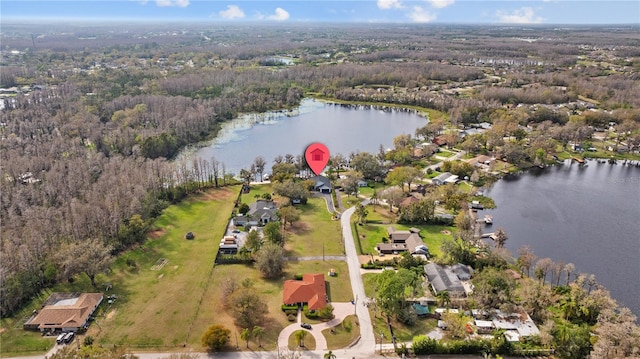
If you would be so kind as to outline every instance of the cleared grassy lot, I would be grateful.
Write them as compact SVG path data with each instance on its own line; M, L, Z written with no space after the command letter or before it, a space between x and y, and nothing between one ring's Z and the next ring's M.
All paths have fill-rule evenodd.
M285 237L285 247L286 255L295 257L312 256L321 256L323 252L323 245L325 255L344 255L344 248L339 220L332 220L327 208L324 198L315 198L309 198L307 205L296 205L296 208L302 212L300 220L292 226L287 226Z
M208 282L215 277L211 275L219 241L224 232L239 189L237 186L209 191L203 194L193 196L181 203L167 208L155 223L149 239L144 245L119 257L109 279L113 286L111 293L118 295L115 305L104 312L104 317L98 318L99 326L96 336L101 344L121 344L135 349L177 347L185 344L200 346L200 336L212 322L198 321L199 311L213 301L210 289L216 285ZM185 240L184 235L191 230L195 235L195 240ZM154 267L163 257L166 261L160 268ZM132 260L136 264L135 269L128 265Z

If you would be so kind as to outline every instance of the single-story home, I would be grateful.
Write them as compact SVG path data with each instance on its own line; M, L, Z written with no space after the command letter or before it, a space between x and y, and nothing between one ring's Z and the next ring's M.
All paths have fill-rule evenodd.
M520 341L520 338L538 335L541 333L528 314L521 308L517 313L504 313L499 310L496 310L492 320L493 326L497 329L504 329L507 340L514 342Z
M437 136L432 139L432 143L438 146L444 146L448 144L448 142L444 136Z
M448 291L451 296L463 296L467 294L467 291L463 285L461 280L469 280L471 273L471 269L468 267L461 264L453 266L442 266L432 262L425 265L424 270L427 276L429 283L436 294L441 292ZM459 273L461 277L458 276Z
M436 185L441 185L449 183L457 183L459 179L459 177L448 172L444 172L437 176L432 179L432 183Z
M30 330L39 330L43 332L54 332L58 331L67 332L75 332L88 326L88 321L103 300L103 294L99 293L61 293L57 292L52 294L46 301L42 309L38 311L24 323L23 328Z
M485 155L479 155L471 159L467 160L467 162L475 167L479 167L484 169L488 169L489 166L496 161L496 158Z
M249 225L254 226L260 224L265 224L277 220L277 210L275 202L264 200L259 200L249 205L249 210L246 215L239 215L233 218L233 224L236 226L242 226Z
M414 196L411 195L402 200L399 204L399 207L402 208L408 207L410 204L415 203L419 203L420 201L419 199Z
M314 183L314 190L318 192L325 193L331 193L331 185L330 181L327 177L318 175L311 178L310 178Z
M393 226L389 226L387 229L389 237L389 243L378 243L376 246L377 251L381 254L397 254L408 250L411 254L420 254L428 256L429 254L428 248L424 243L418 233L419 229L415 229L408 231L398 231Z
M284 282L283 299L283 303L286 305L307 304L308 308L312 310L317 310L326 306L327 302L326 286L324 278L324 274L320 273L314 274L303 274L302 280L287 280Z

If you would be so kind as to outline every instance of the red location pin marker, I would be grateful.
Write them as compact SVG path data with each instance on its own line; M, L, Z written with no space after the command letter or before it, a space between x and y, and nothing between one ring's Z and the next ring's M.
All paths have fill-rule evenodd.
M328 148L324 145L320 143L311 143L306 149L305 154L305 158L307 163L313 172L318 175L323 171L329 161L330 155Z

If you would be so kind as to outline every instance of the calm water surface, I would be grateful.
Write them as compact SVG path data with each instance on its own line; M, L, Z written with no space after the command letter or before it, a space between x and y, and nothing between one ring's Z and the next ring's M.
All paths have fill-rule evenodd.
M397 109L380 110L349 107L306 99L293 114L270 114L263 116L249 115L226 123L215 140L203 147L188 150L178 158L188 158L199 157L209 161L213 155L217 160L225 163L227 172L237 174L242 167L248 170L255 157L261 155L268 161L265 172L270 173L273 158L284 154L304 155L304 151L309 144L315 142L324 143L332 154L341 153L346 156L351 152L364 152L377 153L381 144L386 148L392 147L394 137L401 134L413 134L417 128L425 125L427 120L417 114Z
M542 170L530 171L520 175L505 178L497 182L487 193L497 203L497 209L488 212L494 216L493 229L504 226L509 236L506 246L516 257L519 247L528 244L539 258L548 257L553 260L574 263L577 272L595 274L597 281L605 286L619 303L630 308L636 315L640 315L640 168L589 161L587 166L567 163Z

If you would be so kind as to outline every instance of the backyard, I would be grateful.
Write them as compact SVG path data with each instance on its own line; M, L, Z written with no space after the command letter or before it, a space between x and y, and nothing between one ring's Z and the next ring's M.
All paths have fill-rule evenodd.
M442 225L407 225L395 223L396 219L396 215L389 212L387 208L380 206L376 206L375 211L372 205L368 205L369 214L367 217L367 222L363 225L353 225L354 233L354 240L356 237L356 248L360 254L376 254L376 244L381 243L383 239L388 237L387 229L391 224L398 230L407 230L412 227L420 229L420 235L423 241L427 246L432 257L437 257L441 255L441 245L446 238L451 238L455 227Z
M419 318L414 325L408 326L392 318L392 324L395 336L399 342L411 341L414 336L426 334L437 327L437 319ZM374 306L370 306L369 309L374 329L374 333L378 336L381 332L384 336L383 343L391 343L391 335L389 331L385 316L378 310L377 312ZM363 282L365 287L365 291L368 297L375 297L376 277L380 274L374 273L363 274Z

